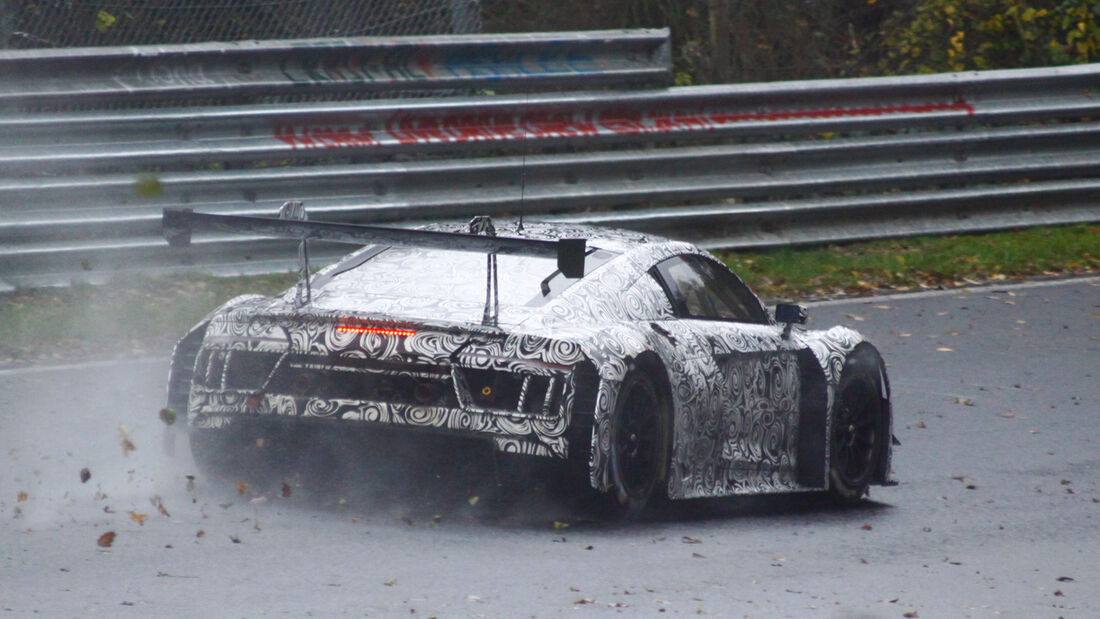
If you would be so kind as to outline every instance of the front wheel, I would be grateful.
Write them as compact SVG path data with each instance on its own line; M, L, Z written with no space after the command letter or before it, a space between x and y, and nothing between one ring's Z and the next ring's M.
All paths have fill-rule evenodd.
M857 501L866 493L880 460L886 428L886 401L884 395L881 358L873 348L867 346L856 349L847 359L839 381L833 415L831 437L830 491L843 501Z
M628 374L622 384L617 403L611 418L611 438L609 458L611 483L610 502L616 515L626 518L635 518L641 515L652 501L663 490L667 475L671 429L666 400L646 373L637 370Z

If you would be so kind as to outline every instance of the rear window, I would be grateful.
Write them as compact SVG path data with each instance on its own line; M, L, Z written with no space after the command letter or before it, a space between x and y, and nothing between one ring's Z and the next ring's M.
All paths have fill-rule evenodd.
M404 298L420 297L448 301L485 303L487 287L487 255L479 252L402 247L385 247L375 246L353 255L337 266L318 285L334 279L342 287L353 285L368 294ZM498 255L497 262L498 297L501 305L522 306L540 306L580 280L565 277L558 271L556 259L518 255ZM590 249L585 260L585 276L618 254L602 249Z

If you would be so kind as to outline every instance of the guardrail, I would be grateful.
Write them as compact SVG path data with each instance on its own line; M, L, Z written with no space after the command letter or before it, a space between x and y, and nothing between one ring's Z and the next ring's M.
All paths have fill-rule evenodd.
M218 213L271 214L287 199L302 200L316 220L380 222L507 214L621 226L692 240L711 248L828 241L1100 220L1100 120L1100 64L1050 68L904 77L709 86L648 90L435 97L429 99L354 101L71 112L11 112L0 117L0 270L15 284L91 277L130 267L265 270L289 268L294 256L283 242L213 236L199 239L187 253L168 252L158 233L161 208L183 206Z
M81 104L130 103L172 99L343 95L425 89L509 88L526 90L543 87L598 87L647 84L670 79L668 29L550 33L448 35L224 42L171 45L0 51L0 80L6 87L0 94L0 105L71 106L77 99Z

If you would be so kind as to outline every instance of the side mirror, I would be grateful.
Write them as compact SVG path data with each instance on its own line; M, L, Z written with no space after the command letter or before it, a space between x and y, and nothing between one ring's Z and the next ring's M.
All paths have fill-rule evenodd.
M794 324L805 324L808 315L806 307L797 304L785 303L780 303L776 305L775 314L775 319L777 323Z

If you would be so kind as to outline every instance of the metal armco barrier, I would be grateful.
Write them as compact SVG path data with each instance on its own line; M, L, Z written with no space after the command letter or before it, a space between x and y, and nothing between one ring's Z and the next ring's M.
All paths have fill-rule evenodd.
M1032 225L1100 221L1100 64L1050 68L918 76L634 90L523 93L414 99L226 105L57 112L28 110L22 105L0 116L0 273L11 284L94 278L122 269L200 268L235 271L290 269L296 255L285 242L214 235L199 237L187 251L169 250L159 234L161 208L182 206L210 212L271 215L285 199L303 200L313 220L372 223L417 221L484 214L513 215L627 227L692 240L712 248L838 241L922 233L967 232ZM648 57L667 43L652 43L652 30L623 36L649 39ZM618 53L630 54L607 33L596 33ZM591 87L582 77L560 81L567 87ZM320 260L347 249L317 247Z
M635 30L562 33L449 35L290 40L21 51L0 51L0 105L70 105L76 99L83 103L117 102L206 97L290 96L423 89L484 88L507 89L650 84L670 79L668 30Z

